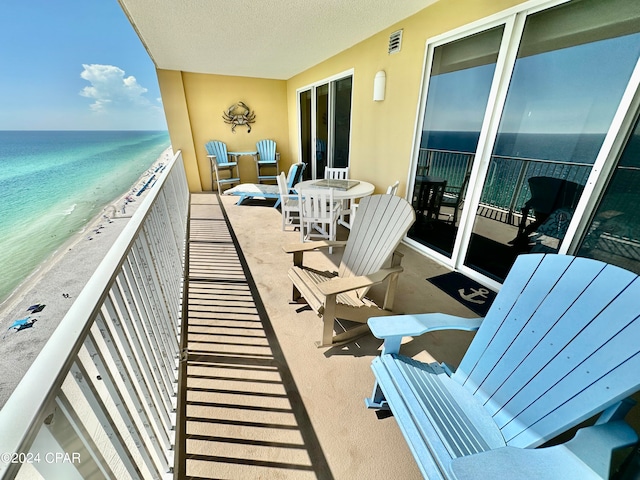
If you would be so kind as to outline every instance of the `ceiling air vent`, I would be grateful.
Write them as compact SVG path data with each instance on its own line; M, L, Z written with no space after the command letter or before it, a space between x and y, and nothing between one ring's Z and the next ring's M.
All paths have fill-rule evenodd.
M389 38L389 42L388 53L393 54L399 52L401 48L403 30L399 30L392 33Z

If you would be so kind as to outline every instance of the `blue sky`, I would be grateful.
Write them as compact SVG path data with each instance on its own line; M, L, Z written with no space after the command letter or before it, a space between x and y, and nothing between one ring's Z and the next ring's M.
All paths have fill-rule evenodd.
M0 6L0 130L167 130L154 65L116 0L3 0Z
M545 133L590 133L605 134L608 129L640 53L640 34L633 34L547 51L518 59L511 80L506 104L501 121L500 132ZM455 71L432 77L430 81L429 103L425 119L424 129L448 131L479 131L482 123L495 66L491 64Z

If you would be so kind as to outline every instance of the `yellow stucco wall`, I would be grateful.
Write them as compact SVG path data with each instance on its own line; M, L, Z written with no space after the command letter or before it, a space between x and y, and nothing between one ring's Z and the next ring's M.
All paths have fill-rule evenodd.
M290 163L287 113L286 82L281 80L261 79L158 70L158 74L173 150L182 150L191 191L212 191L212 180L209 160L206 155L205 143L212 139L225 142L229 151L255 151L257 141L268 138L277 141L277 151L281 153L280 169L286 171ZM249 134L247 126L238 126L232 134L231 125L225 123L222 118L223 112L239 101L244 101L257 116ZM249 156L239 158L240 176L243 182L252 183L257 182L257 174L253 158Z
M256 141L266 137L276 140L281 157L280 169L285 170L299 158L297 90L353 68L353 91L350 162L351 176L374 183L379 193L396 180L400 180L399 194L404 195L410 166L421 86L426 44L428 39L517 5L523 0L442 0L335 56L297 75L286 81L189 73L158 70L158 76L173 148L182 150L191 191L211 190L210 168L204 147L207 140L216 139L226 142L230 151L254 150ZM235 135L221 117L223 111L238 101L244 101L257 115L250 134L245 127L237 127ZM373 79L378 70L386 71L386 96L384 102L373 102ZM242 157L240 173L243 182L256 182L255 166L251 157ZM403 28L402 50L392 56L387 53L389 33Z
M387 186L396 180L400 181L399 194L404 196L410 166L427 40L434 37L506 9L523 2L518 0L446 0L437 3L379 33L372 37L292 78L287 81L289 117L289 137L292 156L299 153L296 108L296 90L347 70L354 69L350 162L350 176L375 183L377 192L383 192ZM386 74L386 90L385 101L373 102L373 80L378 70L384 70ZM389 34L403 28L402 48L399 53L388 55Z

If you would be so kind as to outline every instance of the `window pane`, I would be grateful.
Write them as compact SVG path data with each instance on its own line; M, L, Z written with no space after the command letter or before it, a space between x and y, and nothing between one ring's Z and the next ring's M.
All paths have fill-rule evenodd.
M299 96L300 110L300 129L301 155L302 153L301 161L307 165L304 171L304 179L307 180L311 178L311 170L310 166L312 162L312 140L311 117L311 90L300 92Z
M325 84L316 88L316 137L316 178L324 178L324 167L328 165L327 148L328 141L329 89L329 85Z
M333 167L338 167L343 168L349 166L349 147L350 129L351 107L352 77L351 76L333 82L334 94L333 100L334 104L333 139Z
M412 202L418 218L409 233L409 237L447 256L451 256L458 227L458 218L466 192L469 177L487 104L503 30L502 26L435 48L425 110L422 134Z
M527 19L495 145L476 218L466 261L467 265L499 281L503 279L518 254L529 252L557 252L577 203L639 55L640 41L638 17L640 13L636 0L614 0L608 3L597 0L583 0L573 2L532 15Z
M608 186L591 222L581 246L578 251L577 255L596 259L620 266L636 273L640 274L640 208L640 151L640 122L638 122L633 133L630 137Z

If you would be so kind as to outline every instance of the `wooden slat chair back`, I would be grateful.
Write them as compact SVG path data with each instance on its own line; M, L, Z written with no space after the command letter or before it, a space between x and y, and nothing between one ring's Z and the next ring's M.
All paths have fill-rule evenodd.
M276 180L279 167L280 154L276 152L276 141L268 139L263 139L256 143L257 154L254 157L256 164L258 183L261 183L266 180ZM272 171L266 174L263 170L264 167L271 169Z
M344 180L349 179L349 167L329 167L325 166L324 175L325 179L332 179ZM345 215L350 215L353 213L351 209L352 200L343 200L338 202L340 205L341 210L340 215L340 223L350 228L352 226L345 221Z
M399 197L388 195L374 195L363 198L360 202L357 215L351 228L348 239L337 275L342 278L353 276L365 276L379 271L393 254L415 219L415 214L412 208L406 208L409 204ZM360 289L355 292L360 300L368 292L369 287Z
M368 332L367 317L391 314L399 275L403 270L400 265L402 256L394 251L415 220L415 212L409 203L400 197L388 195L374 195L361 199L359 210L346 242L317 242L307 245L293 245L285 247L285 251L294 255L294 265L288 273L293 285L293 301L305 301L323 320L322 340L317 346L328 346L346 343ZM338 272L333 274L306 268L303 264L303 255L305 251L344 245L345 249ZM364 296L370 287L387 281L387 287L382 308ZM358 322L364 325L333 335L335 318ZM384 264L391 258L390 267ZM303 190L300 194L307 198Z
M214 156L216 161L219 166L224 166L227 164L234 163L236 162L231 162L230 163L226 144L220 141L213 140L208 142L207 142L205 146L209 156Z
M264 139L257 142L256 147L260 161L267 162L276 162L276 142L268 139Z
M371 363L376 379L373 396L366 401L369 407L391 409L424 475L430 478L494 478L500 470L510 478L527 478L527 468L546 470L538 478L608 478L611 451L631 445L638 440L635 432L622 420L632 404L627 398L640 389L640 306L640 279L634 273L595 260L562 255L531 254L518 257L484 320L460 318L442 314L429 314L371 318L369 324L374 335L385 340L383 354ZM402 338L442 329L478 330L455 373L446 365L426 364L399 354ZM583 429L568 443L540 449L533 449L602 412L596 426Z
M334 241L336 237L337 219L340 212L340 205L334 202L334 189L308 189L299 191L301 200L300 203L300 220L301 224L300 228L301 242L317 238L322 238Z
M640 307L640 281L634 273L593 260L562 255L526 255L518 258L514 273L499 293L453 378L471 392L493 417L508 445L523 447L537 446L640 389Z
M324 178L327 179L349 179L349 167L325 167Z

